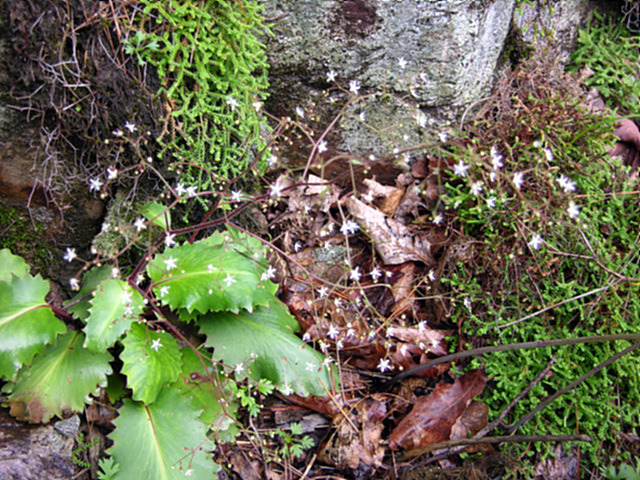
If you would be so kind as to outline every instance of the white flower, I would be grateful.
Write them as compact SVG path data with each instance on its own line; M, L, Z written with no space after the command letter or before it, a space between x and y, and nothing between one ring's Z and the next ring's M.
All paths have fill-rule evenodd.
M553 151L549 148L548 147L544 149L544 151L545 155L548 162L552 162L554 158Z
M113 166L109 166L107 169L107 178L108 180L112 180L116 179L118 174L118 170L114 167Z
M325 359L323 361L323 366L324 368L328 368L329 366L333 361L334 360L330 357L325 357Z
M323 298L327 296L328 295L328 291L327 287L323 286L318 290L318 294L320 298Z
M357 268L351 270L350 272L350 276L349 278L354 281L357 282L359 281L361 277L361 273L359 271L359 267L355 267Z
M186 192L186 189L182 183L178 183L175 188L176 192L176 193L179 197L183 196Z
M146 229L146 222L145 218L141 217L138 217L134 223L134 227L135 227L137 232L139 232L142 230Z
M263 105L262 102L256 101L251 104L256 112L260 112L261 109Z
M516 172L513 177L513 181L515 188L519 190L522 186L524 182L523 173L521 172Z
M122 304L130 304L132 301L132 292L129 290L124 290L121 296L121 300Z
M120 276L120 272L118 268L119 267L113 267L111 271L111 277L114 278L119 278Z
M272 197L279 198L283 189L283 187L279 185L271 185L270 190L270 197Z
M391 370L392 368L388 359L380 359L380 361L377 367L380 372L383 373L388 370Z
M370 272L371 278L375 281L373 282L377 282L380 277L382 276L382 272L376 267Z
M337 350L341 350L344 346L344 343L342 339L341 339L337 341L335 346Z
M302 118L304 118L305 114L304 110L300 107L298 105L295 109L296 115Z
M154 339L152 342L151 349L155 350L157 352L162 346L160 339Z
M170 286L166 286L161 287L160 292L160 297L163 297L169 293Z
M463 177L467 176L466 175L466 173L469 168L469 166L464 163L465 162L461 160L456 164L454 166L454 174Z
M574 219L578 217L580 213L580 208L572 201L571 201L567 210L568 214L569 214L570 218Z
M73 278L69 279L69 284L72 290L78 290L79 288L79 282L77 278Z
M425 332L427 329L427 322L423 320L419 322L418 327L419 332Z
M494 208L496 204L496 198L494 197L490 197L486 199L486 203L489 208Z
M193 472L193 470L191 469L187 469L185 472L185 476L192 476Z
M359 229L359 225L355 222L347 219L341 227L340 230L343 235L355 234Z
M116 128L112 133L114 136L119 137L123 136L124 133L123 133L122 129L118 128Z
M170 271L171 270L177 268L176 261L177 263L177 259L173 257L171 257L167 259L162 260L165 262L166 270Z
M261 277L261 281L265 281L273 279L275 277L276 269L269 265L268 269L264 272L262 273Z
M358 81L356 80L351 80L349 86L349 87L350 92L357 96L360 88L360 85Z
M94 178L90 180L89 190L92 191L96 190L96 191L100 190L103 184L99 177Z
M404 70L406 67L408 63L403 57L400 57L398 60L398 62L400 69Z
M197 187L195 186L190 186L186 188L186 194L189 196L195 196L197 193Z
M294 245L294 250L297 254L302 249L302 245L300 241L297 241Z
M128 130L131 133L133 133L138 130L137 129L136 125L132 122L127 121L124 126L124 128Z
M328 83L331 83L335 81L336 77L336 73L334 70L330 70L327 74L327 76L326 78Z
M321 140L323 141L320 141L317 148L318 152L318 153L322 153L326 151L327 149L327 144L325 140Z
M333 340L335 340L338 336L340 332L338 328L334 325L331 325L327 333L327 337Z
M305 332L303 336L302 337L302 341L306 343L307 342L311 341L311 336L309 332Z
M491 147L491 159L492 165L495 170L497 170L502 167L503 167L503 165L502 161L503 157L499 152L496 146Z
M542 246L543 242L541 235L538 234L534 234L528 244L533 250L538 250Z
M437 213L434 217L433 219L433 223L437 225L441 225L444 221L444 218L442 214L441 213Z
M75 249L76 248L66 248L66 251L64 256L63 259L69 263L73 261L77 256Z
M306 367L305 369L310 372L313 372L315 369L316 371L316 366L314 363L310 362L306 362Z
M323 340L319 340L318 342L318 346L321 351L326 355L328 351L329 347L329 345L325 342Z
M239 191L233 191L231 196L231 200L234 202L240 202L242 199L243 193Z
M442 143L446 143L448 139L448 134L445 132L439 132L438 135L439 138Z
M130 304L129 304L124 307L124 314L125 316L129 316L133 315L133 306Z
M233 275L227 274L227 277L223 280L224 284L225 282L228 288L229 287L233 284L236 283L236 279L232 276Z
M164 243L166 247L172 247L176 243L174 239L175 235L176 234L171 233L167 233L164 240Z
M430 270L427 276L430 281L433 282L436 280L435 271L436 270L432 270L434 269Z
M239 103L238 102L234 97L231 96L227 98L226 102L229 107L232 111L236 108L239 107Z
M281 393L286 396L291 395L293 392L293 390L289 385L285 384L280 388Z
M359 115L359 120L364 123L366 120L366 115L365 111L361 111Z
M475 181L471 186L470 190L472 194L476 196L478 195L482 192L483 188L483 182L481 181Z
M272 155L267 158L267 164L269 168L272 168L276 166L278 161L277 157L276 157Z
M244 366L240 363L236 365L234 369L234 372L238 375L242 374L242 373L244 370Z
M566 176L565 175L561 175L559 179L557 181L563 189L565 193L570 193L574 192L576 188L576 184Z
M422 111L418 111L415 116L416 123L419 127L424 128L426 127L427 121L427 117Z

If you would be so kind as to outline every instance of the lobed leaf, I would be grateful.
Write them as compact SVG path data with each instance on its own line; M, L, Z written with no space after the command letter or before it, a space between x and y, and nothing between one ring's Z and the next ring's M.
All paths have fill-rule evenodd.
M8 403L11 414L22 420L47 423L54 415L60 416L69 411L81 411L84 407L86 397L90 394L98 394L98 386L106 385L106 379L111 370L109 363L113 359L109 353L94 354L81 347L85 337L82 333L70 331L65 335L58 338L56 344L48 346L42 354L36 356L30 367L21 369L14 384L9 383L3 388L3 392L10 392Z
M12 254L10 250L5 248L0 250L0 281L10 282L13 274L18 277L24 277L29 274L29 267L23 258Z
M104 351L112 346L130 326L133 321L138 319L144 308L143 298L141 294L129 286L126 281L118 279L109 279L94 291L94 298L90 301L91 306L84 330L86 335L84 346L93 352Z
M206 345L214 348L213 358L239 369L241 365L249 376L257 381L267 379L284 391L291 389L301 395L326 395L325 387L330 389L335 385L336 379L323 364L325 357L300 340L294 333L300 329L298 323L289 313L285 305L275 298L269 303L269 308L263 307L256 308L253 313L245 310L235 314L230 312L209 313L198 320L201 332L207 336Z
M170 211L167 206L161 204L156 202L152 202L143 207L142 211L142 215L149 220L155 225L161 228L165 231L169 230L171 223L171 216Z
M148 266L148 274L154 283L153 290L162 303L176 309L184 308L190 313L196 311L200 313L225 310L237 312L241 309L252 311L255 306L264 305L274 296L277 286L268 280L260 280L265 268L263 264L238 251L233 243L221 242L215 245L203 241L167 249L163 254L155 256Z
M200 413L190 408L188 399L172 388L163 388L155 403L149 406L126 398L119 412L119 417L113 422L117 428L109 436L115 444L107 451L122 468L114 480L147 479L160 480L182 480L187 476L195 480L210 480L219 468L211 459L204 449L213 449L206 435L207 427L197 419Z
M89 315L89 311L91 307L91 302L92 292L105 282L111 277L112 269L111 265L105 265L93 268L87 271L83 277L82 286L77 294L70 300L65 303L68 312L82 320L86 320Z
M0 376L14 379L22 364L29 363L36 353L42 352L44 346L54 341L56 336L66 331L65 325L55 317L45 300L47 294L49 290L49 283L39 276L33 277L28 275L24 277L13 276L10 281L0 281L0 329Z
M181 370L181 355L177 343L173 337L165 332L148 330L144 324L131 324L131 329L122 341L124 349L119 356L123 363L122 371L127 377L127 386L133 390L133 399L149 405L156 400L163 386L176 380Z
M210 358L202 359L190 348L182 348L183 367L176 385L184 397L191 398L190 406L195 410L202 411L199 419L213 430L218 439L232 441L238 433L236 422L237 403L232 396L232 392L228 384L228 378L222 375L214 368L205 369L201 362L211 364Z

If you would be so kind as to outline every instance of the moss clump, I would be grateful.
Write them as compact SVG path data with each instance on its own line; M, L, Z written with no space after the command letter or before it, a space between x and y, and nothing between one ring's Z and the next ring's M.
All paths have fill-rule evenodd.
M43 273L47 272L52 261L52 257L51 250L44 237L45 231L42 225L36 221L30 219L28 214L10 206L0 203L0 249L7 248L15 255L23 257L33 268L36 273Z

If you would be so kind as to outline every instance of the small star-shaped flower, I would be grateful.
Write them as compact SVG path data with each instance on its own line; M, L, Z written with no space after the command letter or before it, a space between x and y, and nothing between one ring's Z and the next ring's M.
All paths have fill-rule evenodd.
M165 297L163 296L168 295L170 287L171 286L166 286L161 287L160 292L160 297Z
M377 282L380 277L382 276L382 272L376 267L370 272L371 277L375 283L376 282Z
M466 173L469 168L469 167L464 161L460 160L457 164L454 165L454 174L459 176L461 177L465 177L467 173Z
M359 267L355 267L357 268L351 270L350 272L350 276L349 278L354 281L357 282L359 281L361 277L361 273L359 271Z
M306 364L306 368L305 369L310 372L313 372L317 368L315 364L311 362L307 362Z
M542 246L543 242L541 235L538 234L534 234L528 244L533 250L538 250Z
M136 125L132 122L129 122L127 121L124 126L124 128L128 130L131 133L133 133L138 130L137 129Z
M150 348L155 351L157 352L162 346L160 339L154 339Z
M97 177L93 179L90 179L89 184L90 182L89 189L91 191L96 191L100 190L103 184L99 177Z
M333 340L335 340L339 334L340 332L338 328L334 325L330 325L330 327L327 333L327 337Z
M343 234L344 235L355 234L359 229L359 225L355 222L351 220L348 220L344 222L345 223L341 226L340 230Z
M226 277L223 281L225 284L226 282L227 287L229 287L233 284L236 283L236 280L233 276L229 274L228 273Z
M226 101L227 104L232 111L236 108L239 107L239 104L237 100L233 97L228 97L228 98Z
M572 200L569 205L567 211L570 217L570 218L574 219L578 217L580 214L580 209Z
M76 248L67 248L64 255L63 259L69 263L73 261L77 256L75 249Z
M169 271L174 269L177 268L177 263L176 265L177 259L173 257L168 257L170 258L164 259L165 267L166 265L166 270Z
M349 88L350 92L354 94L354 95L358 95L359 89L360 89L360 85L358 81L356 80L352 80L351 82L350 80Z
M179 197L183 196L186 192L186 189L182 183L178 183L175 188L176 193Z
M408 62L402 57L401 56L398 60L398 64L400 68L400 69L404 70L408 64Z
M73 278L69 279L69 284L72 290L78 290L79 288L79 282L77 278Z
M336 73L334 70L330 70L327 74L327 78L326 76L327 82L332 83L336 80Z
M261 277L261 281L271 280L275 277L276 269L271 266L270 265L266 271L262 273Z
M137 232L139 232L142 230L146 229L146 222L145 218L141 217L138 217L134 223L134 227L135 227Z
M323 286L318 290L318 294L320 298L323 298L327 296L328 295L328 291L327 287Z
M128 304L132 302L132 293L130 290L126 290L122 292L121 298L122 304Z
M283 187L279 185L271 185L270 190L270 197L272 197L279 198L283 189Z
M388 370L391 370L392 368L390 364L390 360L386 359L380 359L380 361L377 367L380 372L383 373Z
M513 177L513 182L516 189L520 190L524 182L524 177L522 172L516 172Z
M116 179L118 174L118 170L114 167L113 166L109 166L107 169L107 178L108 180L112 180Z
M233 191L231 196L231 200L234 202L239 202L242 200L243 194L242 192L238 191Z
M324 153L327 149L327 144L325 140L321 140L319 143L317 149L319 154L320 153Z
M164 243L166 247L172 247L176 243L174 239L175 235L176 234L171 233L167 233L164 240Z

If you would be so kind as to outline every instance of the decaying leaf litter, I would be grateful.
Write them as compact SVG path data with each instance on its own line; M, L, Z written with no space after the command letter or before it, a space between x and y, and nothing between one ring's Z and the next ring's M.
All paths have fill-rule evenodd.
M285 428L292 422L301 422L305 434L312 435L318 445L299 459L281 459L280 468L266 461L256 446L226 451L235 472L246 478L407 478L407 467L439 461L442 467L455 467L451 455L462 451L496 453L492 444L508 441L589 441L583 434L536 438L524 436L486 438L504 418L510 408L549 372L554 359L489 426L487 406L477 399L490 380L479 368L463 374L446 361L425 369L416 367L460 349L460 326L448 322L455 299L448 297L442 280L461 266L471 267L482 261L483 244L433 216L441 191L441 172L454 169L452 157L428 153L414 163L409 173L387 163L384 182L368 172L372 165L361 159L351 162L347 159L325 179L321 175L321 158L315 159L303 183L295 183L287 173L274 177L273 203L256 223L263 225L276 247L270 263L277 265L282 297L301 325L303 340L335 360L343 384L339 392L324 384L327 396L302 398L294 395L277 400L263 412L259 428ZM498 475L511 460L497 454L478 461L486 475ZM634 125L619 121L617 126L618 148L634 146ZM406 370L416 373L396 382L388 381ZM495 103L506 102L502 88L492 99ZM452 139L460 148L468 144L468 140ZM477 466L465 462L461 468L473 471ZM547 460L538 465L540 471L550 468ZM495 140L496 132L490 129L485 135ZM569 455L565 463L575 463L575 456ZM487 115L487 107L478 115Z

